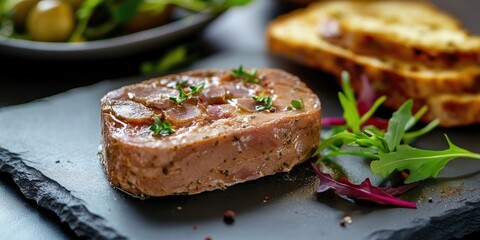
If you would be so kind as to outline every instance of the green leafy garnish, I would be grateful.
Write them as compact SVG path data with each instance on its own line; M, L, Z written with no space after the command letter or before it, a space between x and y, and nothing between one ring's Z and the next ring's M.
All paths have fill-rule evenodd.
M6 0L0 0L0 36L3 37L12 37L14 34L14 25L13 20L11 17L12 10L10 6L8 6L10 2Z
M155 136L159 135L166 136L171 134L175 132L171 124L167 121L161 121L159 117L158 116L154 116L153 118L154 124L150 126L150 130L153 131L153 135Z
M84 32L86 31L88 23L94 12L97 7L101 5L104 1L105 0L85 0L80 6L76 12L77 23L75 28L69 40L71 42L76 42L83 41L84 39Z
M319 161L341 155L351 155L365 157L373 160L370 166L372 172L387 177L395 171L409 170L410 175L405 182L410 183L420 181L429 178L435 178L448 162L458 157L480 159L480 154L470 152L455 145L446 137L449 145L449 149L441 151L419 149L408 145L410 141L431 131L440 123L437 119L416 130L411 130L427 111L426 107L421 108L417 113L412 114L413 100L408 100L396 111L392 115L388 122L388 126L386 131L372 125L364 126L373 115L375 111L386 99L385 97L378 98L369 111L361 115L358 110L354 93L349 83L349 73L342 72L342 91L338 94L344 113L345 124L336 126L324 134L322 141L314 155L323 154Z
M272 106L273 102L271 97L269 96L265 96L262 94L258 95L260 96L252 96L252 97L256 102L260 104L260 105L255 106L255 110L258 111L266 111L271 112L275 111L275 108Z
M208 10L214 12L220 12L232 7L241 6L247 5L248 4L254 0L171 0L171 2L178 6L191 10L195 11L199 11L207 9Z
M110 13L111 11L112 18L114 22L120 24L125 22L132 18L137 12L137 10L143 3L144 2L148 2L144 0L124 0L122 1L116 1L108 2Z
M304 103L303 99L299 100L294 99L292 100L291 101L291 105L286 108L289 110L295 109L300 110L304 107Z
M240 65L237 69L233 69L232 72L232 76L235 78L239 78L243 80L245 84L246 83L251 83L256 84L260 83L260 79L256 76L257 74L257 70L255 69L251 71L253 72L248 72L244 70L242 65Z
M389 120L387 132L385 133L384 138L388 145L388 152L394 151L396 147L400 144L405 133L407 129L406 128L407 124L412 117L411 113L412 109L413 101L410 99L405 102L395 113L394 111L392 118Z
M426 150L415 148L405 144L399 145L396 151L387 153L379 152L379 160L372 161L370 166L373 173L378 173L384 176L387 176L395 170L410 170L409 176L404 183L410 183L420 181L431 177L436 178L439 173L445 166L448 162L456 158L462 157L467 158L480 159L480 154L473 153L457 146L452 143L449 138L445 135L447 141L449 146L447 150L440 151Z
M80 5L74 9L75 13L75 26L67 42L80 42L104 39L121 36L136 31L143 30L143 26L133 31L130 26L134 26L143 25L143 23L138 24L137 20L144 17L146 23L152 24L151 28L160 24L167 24L173 21L178 21L189 20L190 15L194 16L200 12L209 14L215 16L224 11L230 8L244 6L254 1L252 0L83 0ZM0 0L0 36L19 39L36 40L31 37L31 34L25 31L24 27L19 27L14 25L14 15L11 10L14 4L18 3L18 0ZM174 15L170 9L180 9ZM21 8L21 12L26 12L28 9Z
M164 74L178 66L179 66L187 62L191 59L188 54L188 50L186 45L181 45L167 52L158 60L141 63L140 70L143 74Z
M170 97L168 98L176 104L182 104L190 97L194 95L198 95L204 88L205 87L205 83L204 82L200 84L195 86L196 85L189 86L190 90L191 91L187 93L184 91L184 87L185 81L180 80L179 82L178 80L176 86L179 92L179 95L176 97Z

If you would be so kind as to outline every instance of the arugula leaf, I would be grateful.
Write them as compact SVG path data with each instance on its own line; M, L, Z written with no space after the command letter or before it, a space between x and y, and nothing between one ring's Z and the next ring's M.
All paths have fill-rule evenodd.
M324 150L329 147L332 148L335 146L340 146L354 142L357 138L358 137L354 134L348 131L344 130L344 131L338 133L334 135L322 140L320 145L316 150L312 156L313 157L317 156L319 154Z
M408 123L412 117L411 111L413 103L411 99L405 102L398 110L394 112L388 123L388 128L385 134L384 138L388 145L388 151L394 151L400 143L405 133L406 127Z
M427 133L431 131L439 125L440 121L439 119L435 119L422 128L416 131L410 132L406 132L402 138L405 143L408 143L414 139Z
M322 173L316 165L312 162L312 167L320 180L320 184L317 190L317 193L321 193L333 188L334 192L342 197L346 197L365 200L384 205L392 205L409 208L416 208L416 203L406 201L393 197L393 194L401 194L416 186L415 184L402 186L401 188L380 188L372 185L368 178L358 185L352 183L345 178L341 178L339 181L335 181L330 174Z
M408 169L411 173L404 183L410 183L423 180L431 177L436 178L439 173L445 166L451 160L462 157L469 158L480 159L480 154L474 153L454 145L446 135L445 136L449 146L449 149L441 151L425 150L412 147L408 145L400 145L395 152L385 153L379 153L379 160L372 161L370 165L372 172L386 176L397 170L401 171Z
M386 100L387 99L386 96L382 96L374 101L369 110L366 111L362 116L360 120L360 121L362 125L367 124L369 119L372 119L372 117L375 112ZM361 102L357 103L360 104L360 103Z
M171 134L175 132L173 129L171 124L167 121L161 121L159 117L158 116L154 116L153 118L154 124L150 126L150 130L153 131L153 135L155 136L159 135L166 136Z
M418 130L410 131L427 111L428 107L423 107L412 115L413 100L407 100L398 110L394 112L389 120L386 133L383 129L386 120L373 117L373 111L364 109L361 118L352 89L348 84L349 78L345 71L342 75L342 87L343 93L339 93L339 99L344 110L344 119L336 117L323 121L336 126L322 135L322 141L313 156L323 153L319 161L335 156L350 155L366 157L373 160L370 165L371 171L376 174L380 174L386 177L396 171L408 170L410 174L405 182L410 183L436 177L449 161L459 157L466 158L480 159L480 154L474 153L454 145L447 137L449 149L442 151L425 150L412 147L408 143L413 139L421 136L431 131L439 124L439 120L434 120ZM372 104L372 100L364 96L366 103L370 102L372 108L376 109L385 99L381 97Z
M346 121L347 125L351 128L354 133L359 133L360 131L361 122L360 115L357 108L357 105L353 91L349 84L350 79L348 73L344 71L342 74L342 88L343 92L339 92L338 95L341 104L344 111L343 115Z
M371 125L377 126L381 129L385 129L387 126L387 120L372 116L378 108L386 101L385 95L377 99L373 99L374 93L372 88L369 84L368 79L364 76L362 76L362 91L360 94L359 101L357 102L354 95L353 90L350 86L350 76L345 70L342 74L342 89L343 93L339 92L339 99L344 111L343 118L335 117L322 118L322 126L339 125L347 124L351 128L357 133L360 131L360 127Z
M323 192L332 188L339 196L361 199L382 204L389 204L404 207L416 208L415 203L408 202L394 198L393 194L398 194L411 188L413 183L429 178L436 178L441 170L445 167L448 162L456 158L467 158L480 159L480 154L474 153L454 145L445 134L449 148L443 151L423 150L408 145L409 141L429 132L439 124L439 120L435 120L416 131L410 131L427 111L427 107L423 107L413 115L412 112L413 100L409 99L396 111L392 115L387 124L385 124L386 120L373 117L374 112L382 103L386 101L386 97L380 97L374 101L366 95L372 94L371 87L363 86L369 93L361 93L362 104L357 103L352 89L349 84L349 74L342 71L342 91L337 95L344 111L343 118L335 117L327 119L322 119L322 125L327 123L335 126L329 131L322 133L322 141L312 157L321 154L318 164L333 157L344 155L350 155L364 157L371 159L370 168L373 174L380 174L386 177L396 171L408 170L410 174L405 183L411 185L405 185L397 189L384 189L372 186L368 178L358 185L351 183L345 177L336 182L330 175L321 172L316 164L312 163L313 168L320 180L320 185L317 192ZM365 85L368 81L364 77L361 82Z

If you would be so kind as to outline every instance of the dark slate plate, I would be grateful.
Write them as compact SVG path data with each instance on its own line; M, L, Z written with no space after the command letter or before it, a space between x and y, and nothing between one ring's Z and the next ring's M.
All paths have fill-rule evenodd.
M408 209L349 202L329 194L315 195L318 182L307 163L296 167L290 174L281 174L234 186L224 191L218 190L197 195L154 198L143 200L131 197L110 186L97 156L100 139L99 99L107 92L123 85L146 80L146 76L129 79L106 81L87 87L76 89L48 98L26 104L0 109L0 147L0 168L2 172L10 173L25 195L36 200L41 205L52 210L80 236L107 238L156 239L203 239L209 235L214 239L317 239L442 239L462 236L480 229L480 163L474 160L460 159L451 162L437 180L428 180L401 197L418 203L418 209ZM282 59L267 56L263 53L228 53L214 56L197 63L191 69L224 67L233 68L243 63L246 67L279 67L298 75L319 95L322 102L324 116L341 115L336 96L338 88L329 76ZM458 145L480 153L478 127L454 129L438 129L420 140L416 145L423 148L442 149L447 147L442 133L446 133ZM339 160L352 180L358 182L369 176L367 163L360 159L343 158ZM233 225L223 223L223 212L229 209L236 211L237 216ZM347 215L352 217L353 223L345 227L340 226L340 220ZM264 201L264 196L269 196L268 201ZM378 176L374 176L375 181L379 182Z

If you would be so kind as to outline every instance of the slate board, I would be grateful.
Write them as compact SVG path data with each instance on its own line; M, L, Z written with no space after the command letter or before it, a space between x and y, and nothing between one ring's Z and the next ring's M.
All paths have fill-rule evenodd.
M36 200L41 205L51 210L70 226L78 236L102 239L203 239L208 236L214 239L317 239L442 239L459 237L480 229L480 163L474 160L460 159L449 163L438 179L425 181L401 198L418 203L418 209L408 209L355 203L327 194L315 195L318 181L307 163L296 167L291 173L272 176L231 187L224 191L220 190L197 195L141 199L134 198L112 187L107 180L97 155L101 135L99 101L105 93L124 85L146 80L146 75L129 79L104 81L94 85L76 89L48 98L25 104L0 109L0 171L10 174L26 196ZM203 60L193 65L190 69L225 67L234 68L241 64L247 67L279 67L299 76L320 96L324 116L339 116L341 112L336 96L338 89L331 76L264 53L222 53ZM468 128L438 129L416 143L420 148L441 149L447 147L442 133L447 133L454 143L467 149L480 152L478 126ZM367 163L361 159L341 158L340 162L352 180L358 182L369 176ZM233 225L223 223L223 212L229 208L238 214ZM340 226L339 221L349 214L354 222L345 227ZM376 183L381 179L377 176L372 176ZM269 200L264 202L264 196L269 196Z

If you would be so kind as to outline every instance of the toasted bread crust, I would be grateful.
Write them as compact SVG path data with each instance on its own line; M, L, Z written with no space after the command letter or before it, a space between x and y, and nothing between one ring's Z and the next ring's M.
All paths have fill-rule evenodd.
M480 67L470 67L461 69L461 71L447 70L434 70L422 68L417 68L413 65L408 64L398 65L373 58L357 55L349 51L325 41L316 35L315 30L315 26L306 20L311 20L305 15L316 13L312 11L306 13L302 10L298 10L283 16L281 16L270 24L267 29L267 44L272 52L277 53L305 64L309 66L319 68L338 76L344 70L354 73L364 73L368 77L378 83L375 89L381 92L386 92L394 89L412 98L423 98L440 93L475 93L480 91ZM289 31L289 24L293 24L291 28L300 26L303 35L298 37L285 31Z
M363 31L359 29L349 26L342 21L331 17L326 17L323 21L324 28L336 28L336 33L325 31L322 35L322 30L320 30L322 37L327 41L335 45L340 46L357 54L383 58L386 56L392 56L393 60L397 59L427 66L433 68L459 68L471 65L480 65L480 39L472 36L471 39L475 39L479 43L476 48L462 49L456 48L452 43L451 47L438 49L432 48L423 44L413 44L406 48L404 42L397 41L397 39L383 33Z
M475 101L457 101L453 97L445 98L440 102L436 101L442 94L470 94L475 97L480 90L480 66L471 66L453 70L443 69L431 69L406 63L398 64L366 56L362 56L328 42L319 37L317 31L318 21L325 15L321 10L321 6L329 3L319 3L305 9L300 9L279 17L267 27L266 36L269 49L274 53L302 63L308 66L321 69L338 77L342 71L348 71L352 77L352 83L357 92L360 88L360 75L364 74L371 82L374 89L378 95L386 95L388 99L385 105L397 109L406 99L413 98L418 105L429 104L430 110L424 120L431 120L439 117L442 126L449 127L478 123L479 119L471 117L476 113L472 110L464 111L457 111L451 107L456 103L458 108L469 109L468 105ZM455 119L450 118L455 115Z
M415 63L434 68L457 67L468 65L480 65L480 38L469 34L467 30L463 28L458 20L429 3L422 1L374 1L366 3L336 1L332 3L317 5L327 15L320 24L319 31L324 39L330 42L343 47L357 54L379 57L389 57ZM408 11L399 11L399 9L408 9Z

